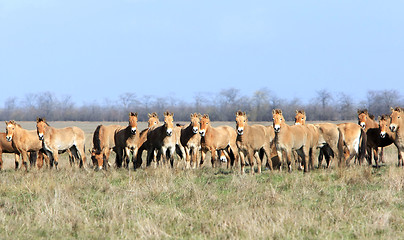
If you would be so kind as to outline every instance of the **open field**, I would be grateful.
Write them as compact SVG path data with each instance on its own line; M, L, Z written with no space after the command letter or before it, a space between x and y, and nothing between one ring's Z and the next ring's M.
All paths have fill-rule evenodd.
M60 161L60 169L56 171L47 169L25 171L21 170L13 170L14 163L12 154L4 154L5 170L0 173L0 239L37 239L41 238L74 239L132 239L136 238L151 239L188 239L232 239L236 238L249 239L255 238L278 239L404 239L404 169L396 167L397 158L395 146L391 146L385 149L386 165L378 169L367 166L352 166L346 169L333 168L328 170L321 169L305 174L296 170L291 173L265 170L261 175L239 175L239 169L229 170L224 168L212 169L208 160L203 168L190 171L183 170L181 165L176 169L141 169L135 172L122 169L97 172L71 168L65 155ZM51 126L60 127L72 125L81 127L86 133L86 149L90 148L91 136L98 123L74 122L50 122ZM19 122L24 128L34 129L35 122ZM214 124L226 124L234 126L234 122Z

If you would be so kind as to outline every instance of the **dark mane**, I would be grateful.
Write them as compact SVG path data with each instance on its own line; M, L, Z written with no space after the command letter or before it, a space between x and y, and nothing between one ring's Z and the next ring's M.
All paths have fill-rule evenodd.
M93 148L98 151L101 151L100 133L100 129L102 125L98 125L94 133L93 138Z

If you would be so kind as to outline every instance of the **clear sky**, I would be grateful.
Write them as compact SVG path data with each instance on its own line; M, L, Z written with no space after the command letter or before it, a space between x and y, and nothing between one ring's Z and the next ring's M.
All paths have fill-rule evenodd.
M306 101L314 97L317 90L326 89L333 93L343 92L352 96L354 100L364 100L368 90L397 89L403 96L404 82L404 1L356 1L349 0L327 1L276 1L264 0L260 1L210 0L203 1L181 0L34 0L0 0L0 78L2 89L0 96L0 107L8 97L22 98L27 94L49 91L58 95L70 95L76 104L99 102L106 98L113 100L126 92L133 92L140 98L145 95L165 96L173 95L177 98L191 103L197 93L217 93L226 88L238 88L245 95L252 95L254 91L264 88L269 89L279 97L288 99L297 98Z

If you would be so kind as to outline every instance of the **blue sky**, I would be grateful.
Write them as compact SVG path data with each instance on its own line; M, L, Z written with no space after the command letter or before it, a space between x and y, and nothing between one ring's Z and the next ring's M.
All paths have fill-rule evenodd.
M343 92L352 96L355 101L364 100L368 90L396 89L403 96L404 82L404 1L268 1L208 1L126 0L105 1L101 0L72 0L68 1L46 0L0 0L0 78L3 88L0 98L0 106L10 97L22 98L27 94L49 91L59 96L69 94L78 105L116 99L125 92L133 92L140 98L147 95L160 96L172 96L190 103L196 94L217 93L230 87L240 89L242 94L250 96L257 90L266 88L282 99L300 98L304 103L313 98L318 90L326 89L333 93ZM12 91L4 90L14 87Z

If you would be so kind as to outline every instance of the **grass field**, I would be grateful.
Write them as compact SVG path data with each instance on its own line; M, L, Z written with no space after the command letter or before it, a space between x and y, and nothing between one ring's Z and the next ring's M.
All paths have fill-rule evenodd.
M135 172L122 169L97 172L87 171L69 166L66 156L61 159L59 170L33 169L28 172L21 170L13 171L13 155L4 154L5 168L0 174L0 239L38 239L42 238L71 239L213 239L367 239L404 239L404 169L395 167L397 157L395 147L391 146L385 149L386 165L378 169L367 166L352 166L346 169L333 168L328 170L321 169L305 174L296 170L291 173L265 170L261 175L240 175L238 168L233 171L222 168L213 169L207 164L200 169L189 171L182 170L181 164L177 169L141 169ZM91 143L91 135L97 123L62 122L49 124L56 127L75 125L85 129L87 142ZM21 123L25 129L33 129L33 123Z

